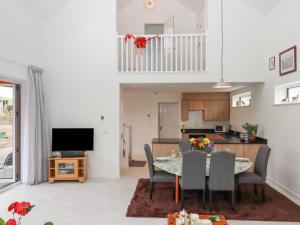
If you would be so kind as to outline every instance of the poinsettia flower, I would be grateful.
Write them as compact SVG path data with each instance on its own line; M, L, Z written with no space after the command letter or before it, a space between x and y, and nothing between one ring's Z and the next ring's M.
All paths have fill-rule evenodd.
M17 223L15 219L9 219L6 224L7 225L17 225Z
M20 203L16 201L16 202L11 203L8 208L9 213L10 212L14 211L15 214L16 210L16 209L19 204Z
M18 204L16 208L16 213L21 216L25 216L26 215L30 212L31 208L32 208L31 203L27 202L22 202Z

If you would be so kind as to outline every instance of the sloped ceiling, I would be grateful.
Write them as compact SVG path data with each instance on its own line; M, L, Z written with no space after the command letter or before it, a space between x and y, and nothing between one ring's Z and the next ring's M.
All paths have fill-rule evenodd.
M191 10L196 12L197 9L199 9L199 5L204 3L206 1L204 0L178 0L176 1L180 2ZM121 10L135 0L117 0L118 10ZM142 5L144 2L144 0L140 0ZM164 1L162 0L155 0L156 2L159 1Z
M64 7L67 3L71 1L72 0L17 0L19 3L32 12L37 16L41 18L46 18L52 16L58 10Z
M272 11L277 5L283 1L284 0L239 0L247 4L253 8L261 14L264 15L266 15Z

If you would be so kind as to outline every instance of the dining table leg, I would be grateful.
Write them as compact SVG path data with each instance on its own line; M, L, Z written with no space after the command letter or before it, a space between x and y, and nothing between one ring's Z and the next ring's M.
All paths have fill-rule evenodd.
M176 184L175 197L175 201L177 205L179 202L179 176L176 176Z

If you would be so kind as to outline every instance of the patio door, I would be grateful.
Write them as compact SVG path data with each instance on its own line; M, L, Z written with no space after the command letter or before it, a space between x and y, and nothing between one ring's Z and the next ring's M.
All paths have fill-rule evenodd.
M19 85L9 83L0 81L0 188L1 188L17 181L20 179L20 118L19 120L20 115L19 111L20 107L20 89Z

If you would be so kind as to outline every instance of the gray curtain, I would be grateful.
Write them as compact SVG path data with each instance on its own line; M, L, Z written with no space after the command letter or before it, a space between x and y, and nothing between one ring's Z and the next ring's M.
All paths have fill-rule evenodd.
M49 137L45 103L44 95L43 80L43 70L34 66L28 66L29 82L29 142L27 183L30 184L38 184L42 182L47 181L48 175L48 157L50 156L50 152Z

